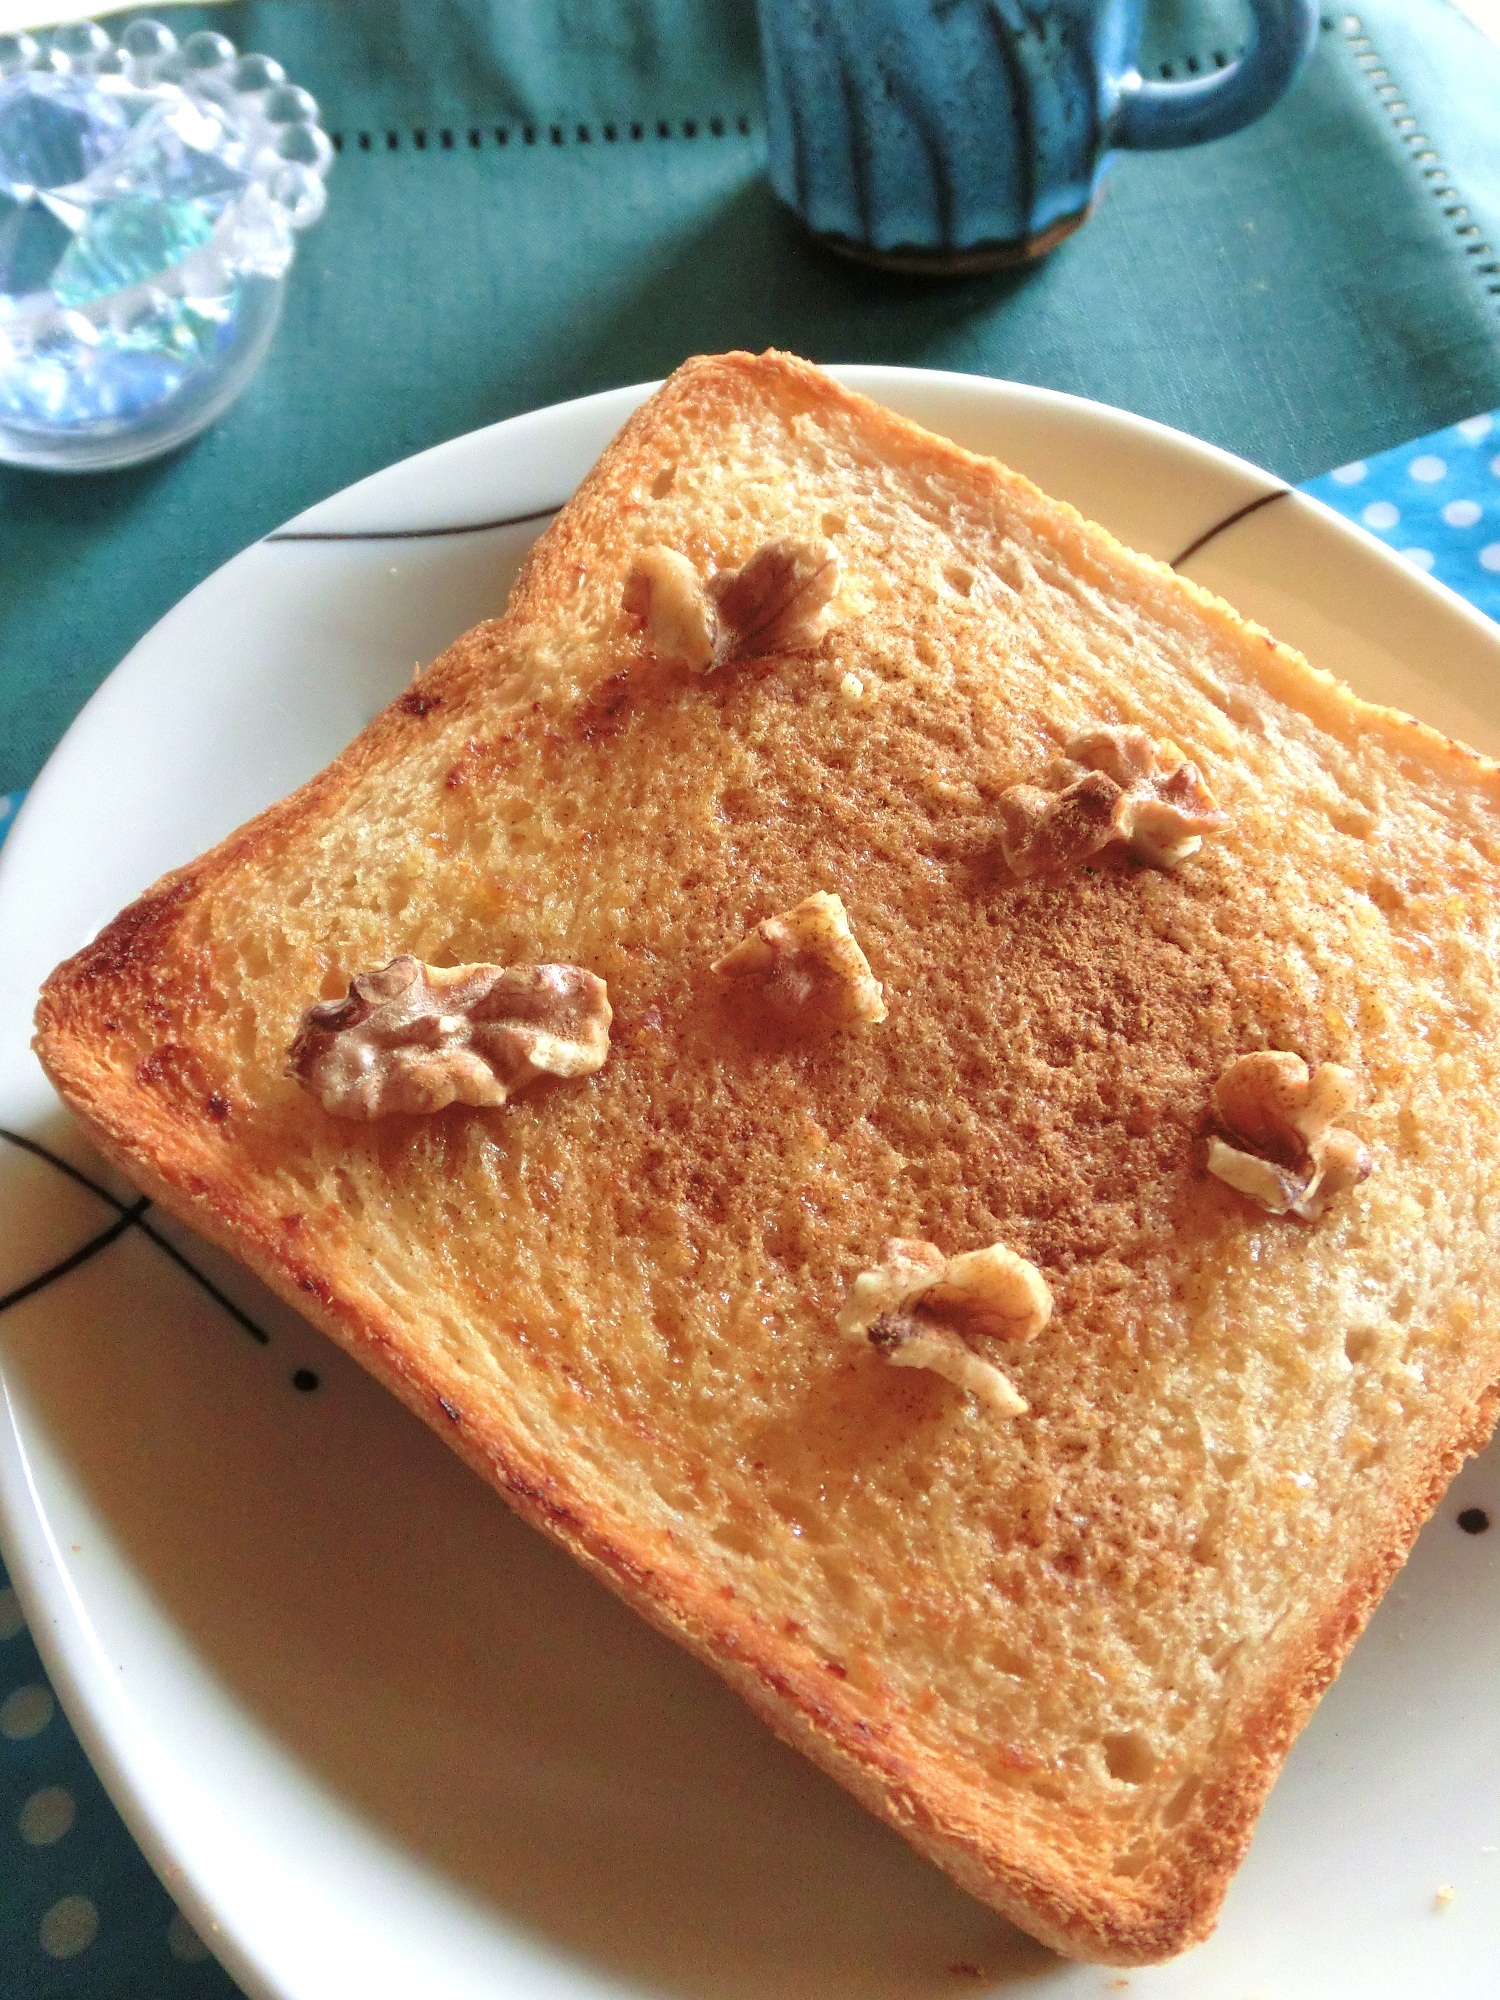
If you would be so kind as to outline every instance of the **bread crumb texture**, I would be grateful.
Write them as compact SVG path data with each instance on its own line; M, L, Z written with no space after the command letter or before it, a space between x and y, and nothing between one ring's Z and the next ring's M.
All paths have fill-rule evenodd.
M465 635L318 780L135 907L48 985L39 1046L67 1095L137 1178L246 1257L432 1419L519 1505L730 1677L774 1723L978 1892L1059 1948L1124 1964L1163 1956L1206 1933L1281 1756L1464 1452L1481 1441L1500 1364L1493 1269L1500 1190L1500 838L1493 767L1402 718L1369 708L1218 603L997 466L928 435L784 356L690 362L630 423L529 560L505 618ZM606 1067L504 1106L361 1126L334 1119L283 1073L303 1009L401 953L434 965L566 962L606 979L615 1021ZM835 1332L851 1282L890 1237L929 1239L946 1255L1002 1241L1040 1269L1055 1309L1041 1337L994 1353L1030 1408L1002 1422L932 1372L891 1369ZM1065 877L1016 880L999 855L997 801L1097 725L1140 727L1196 764L1228 822L1173 874L1108 851ZM1205 1171L1213 1085L1235 1057L1270 1047L1351 1070L1375 1172L1313 1224L1268 1214ZM826 628L811 649L736 659L708 678L659 659L621 599L640 548L678 550L707 578L780 536L826 536L842 565ZM838 894L891 1011L880 1029L803 1028L710 971L754 924L820 890Z

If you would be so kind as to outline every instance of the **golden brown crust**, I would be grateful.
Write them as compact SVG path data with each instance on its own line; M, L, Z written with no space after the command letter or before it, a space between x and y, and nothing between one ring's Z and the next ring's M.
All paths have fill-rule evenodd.
M754 1465L734 1491L761 1542L785 1517L799 1542L819 1453L885 1510L838 1530L854 1543L911 1530L894 1467L925 1434L935 1467L1011 1497L971 1578L993 1607L1029 1579L1074 1618L1079 1598L1208 1590L1216 1537L1232 1545L1233 1470L1202 1520L1130 1513L1130 1449L1089 1416L1119 1382L1162 1396L1194 1361L1205 1327L1252 1322L1263 1236L1270 1260L1362 1255L1356 1230L1334 1239L1267 1236L1205 1179L1199 1146L1210 1080L1258 1032L1310 1059L1343 1055L1355 1000L1289 969L1278 936L1239 935L1255 838L1230 834L1182 880L1102 864L1063 883L1008 883L995 870L992 802L1066 718L986 704L986 649L1002 645L1012 687L1048 685L1011 616L1031 577L1075 578L1087 621L1128 599L1139 638L1128 693L1150 707L1153 674L1190 690L1191 754L1219 758L1233 789L1259 722L1234 722L1263 702L1310 770L1319 729L1414 800L1401 826L1473 908L1499 886L1489 823L1473 819L1497 801L1497 767L1393 711L1364 704L1217 600L1121 545L1013 474L916 429L786 356L690 362L629 424L542 541L516 584L506 620L475 629L316 780L173 877L57 970L38 1008L38 1047L49 1073L109 1156L153 1197L242 1259L387 1384L516 1508L646 1616L713 1666L782 1734L965 1885L1054 1948L1120 1965L1157 1960L1206 1935L1288 1747L1466 1453L1494 1423L1500 1353L1440 1358L1450 1377L1385 1493L1351 1486L1349 1550L1334 1604L1287 1601L1292 1614L1260 1681L1204 1698L1206 1734L1183 1754L1197 1787L1180 1816L1132 1839L1131 1730L1116 1731L1124 1775L1080 1776L1036 1720L1024 1741L999 1728L986 1769L957 1721L945 1740L914 1685L860 1658L857 1607L819 1631L729 1537L708 1546L656 1505L652 1479L692 1480L696 1422L665 1392L640 1392L610 1372L638 1335L557 1326L581 1308L522 1259L476 1277L477 1315L501 1326L493 1353L445 1343L381 1289L335 1205L304 1227L330 1176L406 1189L406 1159L499 1177L562 1256L584 1238L568 1213L570 1178L602 1132L632 1157L606 1202L616 1232L595 1246L618 1272L643 1269L661 1367L719 1356L708 1324L694 1321L692 1264L743 1227L740 1207L772 1204L804 1119L811 1148L836 1155L846 1227L828 1212L790 1212L758 1239L777 1337L764 1356L736 1321L746 1402L780 1469ZM618 1052L602 1077L569 1100L549 1085L474 1166L474 1134L500 1129L445 1113L430 1131L331 1154L319 1112L272 1099L240 990L269 996L260 1012L317 996L296 983L321 976L337 990L357 950L405 947L358 903L374 892L356 837L381 811L382 787L416 772L440 873L429 905L412 889L403 920L432 960L487 957L453 916L460 899L485 937L515 920L488 887L513 849L474 838L514 802L554 784L604 801L629 758L656 758L663 785L721 755L733 762L709 823L668 870L628 892L634 910L651 892L678 900L648 938L642 916L609 967ZM780 452L831 506L825 531L843 534L849 465L897 468L914 527L888 557L900 583L926 592L926 570L911 567L960 516L970 551L899 634L920 667L880 637L891 601L854 596L827 644L825 680L836 687L847 649L879 689L879 715L813 769L806 763L832 727L814 662L790 679L773 662L742 662L686 692L648 661L619 609L623 549L666 473L688 476L687 452L742 452L751 474ZM951 1249L1005 1239L1046 1270L1059 1304L1027 1398L1037 1413L1033 1464L1004 1458L1011 1448L965 1429L942 1388L829 1371L816 1336L876 1221ZM875 970L893 1010L879 1041L802 1039L705 999L672 957L718 921L708 963L818 854L859 882ZM545 955L604 961L609 926L581 912L602 865L597 826L557 829L545 858L504 877L507 896L549 895ZM348 870L338 949L324 952L313 923L295 975L252 955L248 917L295 870L303 887ZM685 506L677 524L699 563L726 560L734 528ZM588 1425L620 1458L613 1486L570 1456L558 1442ZM1362 1031L1373 1076L1401 1025L1381 1027L1374 993ZM994 564L993 597L975 610L963 580L974 548ZM975 922L994 926L1005 976L973 971ZM776 1368L793 1334L806 1351L778 1402ZM1307 905L1347 949L1343 903ZM921 1099L923 1077L958 1076L952 1103ZM923 1146L943 1149L927 1179L901 1191ZM961 1620L961 1595L901 1615ZM883 584L866 546L851 567L872 594ZM1142 1422L1151 1405L1113 1403L1109 1423ZM1365 809L1330 792L1329 820ZM605 1325L610 1297L578 1287ZM504 1397L476 1363L508 1370ZM706 1076L715 1088L693 1098L682 1079ZM1391 893L1428 895L1417 872ZM630 1431L646 1440L640 1467L627 1454ZM537 1398L511 1418L517 1382Z

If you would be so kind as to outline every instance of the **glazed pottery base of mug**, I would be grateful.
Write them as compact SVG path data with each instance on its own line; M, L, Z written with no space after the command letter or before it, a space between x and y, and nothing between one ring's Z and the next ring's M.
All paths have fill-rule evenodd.
M1040 234L999 242L982 243L963 250L937 250L915 245L903 245L882 251L839 234L810 232L815 241L846 259L890 272L935 277L973 275L1018 266L1042 257L1075 231L1089 218L1095 204L1090 205L1061 218Z

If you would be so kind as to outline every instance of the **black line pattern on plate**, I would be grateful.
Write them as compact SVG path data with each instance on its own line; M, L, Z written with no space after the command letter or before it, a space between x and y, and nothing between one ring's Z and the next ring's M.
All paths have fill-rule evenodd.
M140 1219L149 1205L148 1197L140 1197L136 1204L122 1212L110 1225L46 1270L0 1297L0 1312L20 1303L81 1266L111 1244Z
M270 1336L175 1246L148 1223L141 1221L137 1225L142 1233L188 1276L259 1345L270 1345Z
M116 1197L106 1188L66 1160L34 1140L0 1126L0 1138L20 1149L42 1160L91 1193L122 1216L126 1213L128 1205Z
M438 527L348 531L277 530L263 537L265 543L310 542L363 542L432 539L489 532L550 519L560 512L563 502L555 505L516 515L474 523Z
M516 515L479 522L439 527L346 531L276 530L262 539L267 543L310 542L370 542L432 539L495 531L554 518L564 503ZM1196 554L1227 529L1275 501L1288 497L1295 489L1280 486L1249 501L1205 531L1172 559L1169 566L1176 568Z
M1284 486L1276 488L1245 503L1201 534L1171 560L1169 566L1175 570L1228 529L1274 502L1287 498L1295 489Z
M92 1194L115 1212L116 1220L69 1255L0 1298L0 1313L30 1297L90 1260L133 1227L140 1232L200 1287L242 1330L263 1347L271 1344L270 1335L236 1304L213 1281L144 1218L152 1203L143 1195L130 1204L119 1199L104 1186L37 1141L0 1126L0 1139L39 1159Z

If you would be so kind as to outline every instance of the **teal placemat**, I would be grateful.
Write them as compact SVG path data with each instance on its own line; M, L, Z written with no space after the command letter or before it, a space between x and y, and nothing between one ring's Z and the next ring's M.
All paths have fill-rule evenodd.
M279 59L318 95L341 144L325 220L304 244L278 346L247 396L212 432L172 460L132 472L72 480L0 473L0 789L28 783L89 691L172 602L234 552L313 500L413 450L528 407L665 372L692 351L780 344L819 359L907 362L1039 382L1138 410L1225 445L1293 480L1376 451L1500 401L1500 151L1494 143L1500 51L1443 0L1376 0L1358 14L1329 13L1310 67L1284 105L1242 135L1199 150L1118 159L1098 215L1047 261L1019 274L928 285L859 271L811 246L767 190L752 10L745 0L556 0L542 7L459 0L243 0L201 18ZM1232 56L1238 11L1224 0L1171 0L1155 13L1152 65L1184 73Z
M231 2000L237 1990L206 1951L147 1867L106 1797L52 1695L4 1570L0 1567L0 2000L61 2000ZM1500 410L1364 461L1350 462L1304 486L1500 619ZM0 843L12 822L19 795L0 796Z

